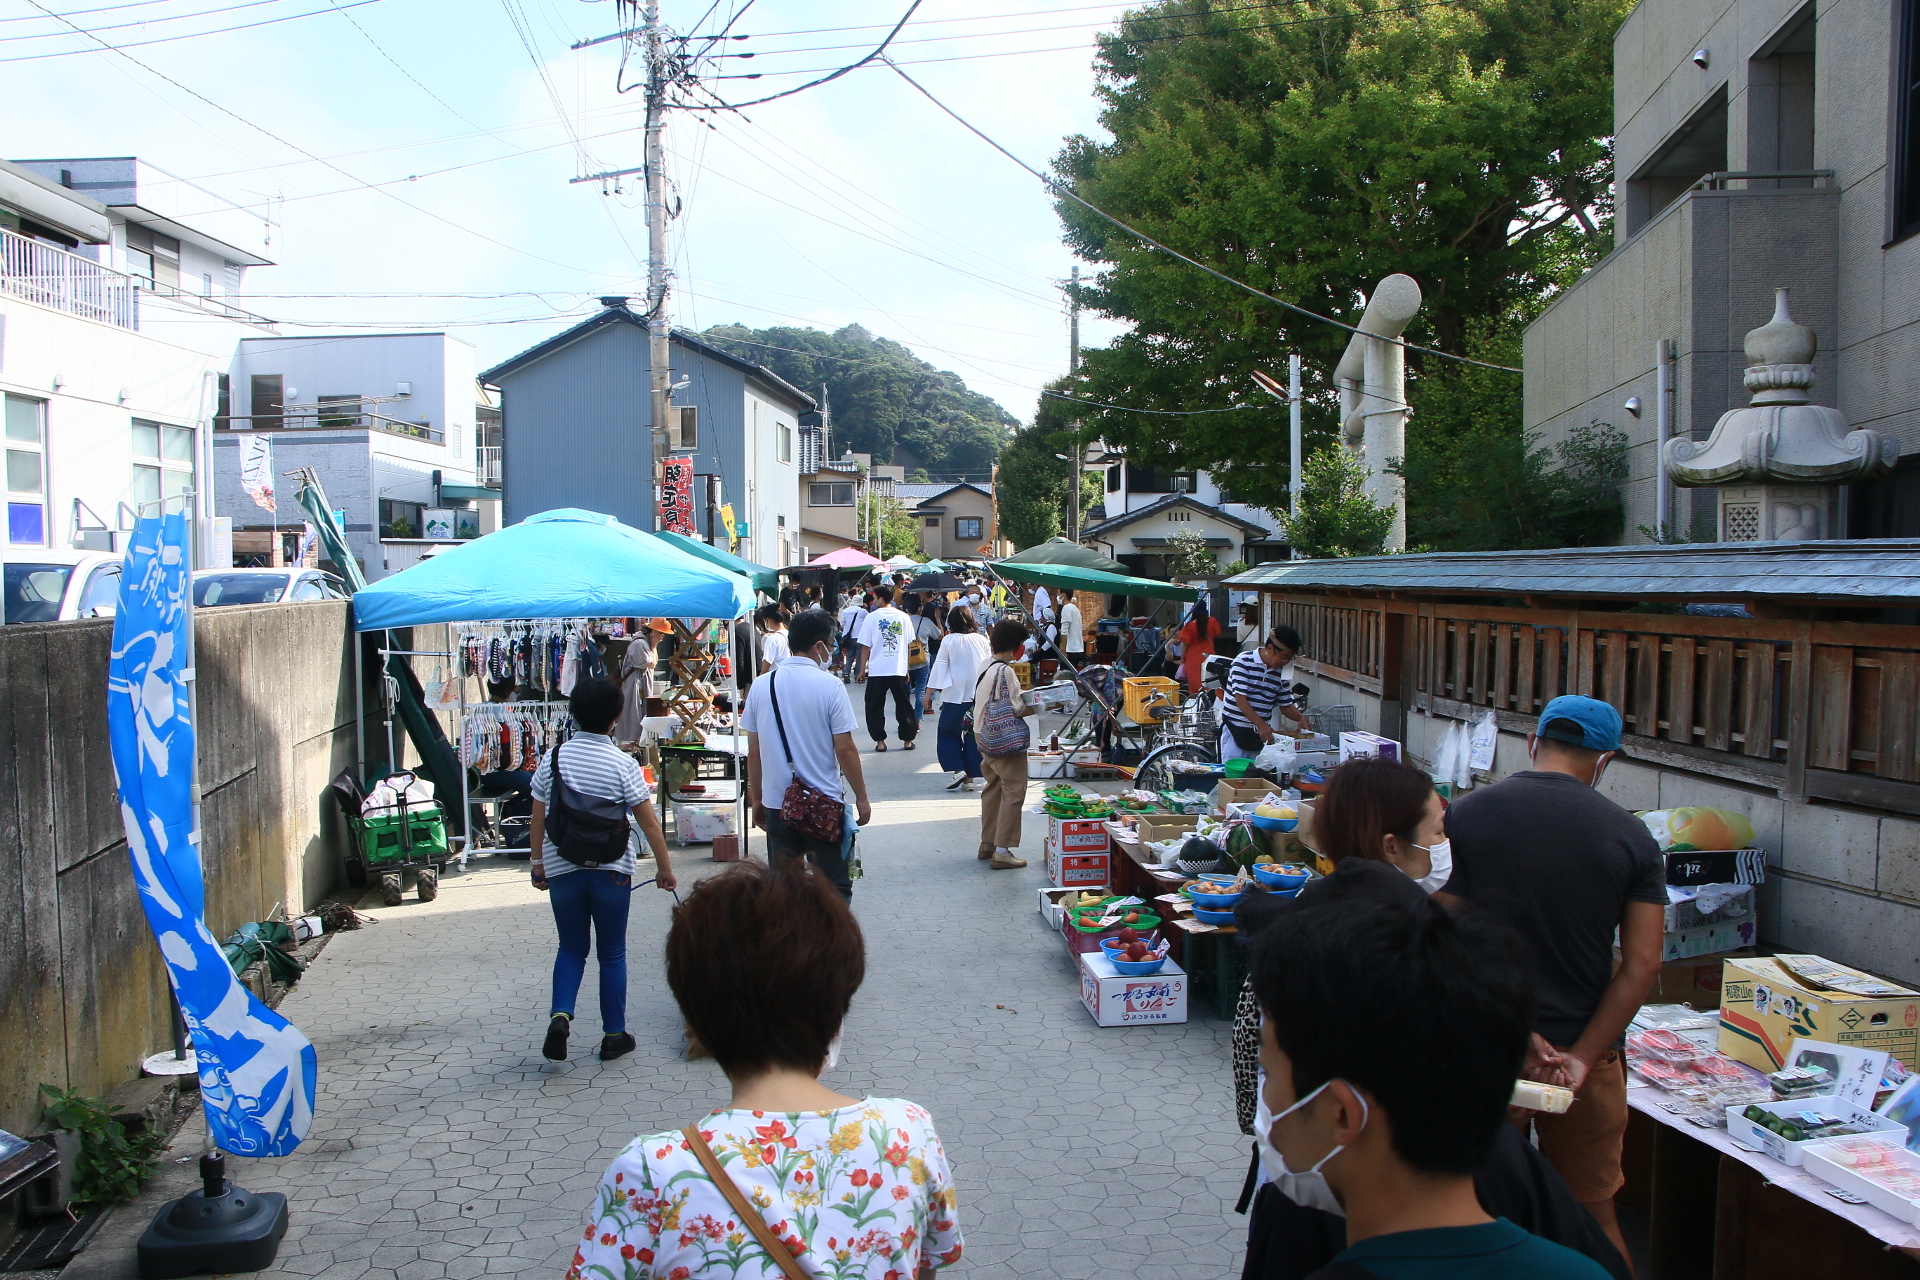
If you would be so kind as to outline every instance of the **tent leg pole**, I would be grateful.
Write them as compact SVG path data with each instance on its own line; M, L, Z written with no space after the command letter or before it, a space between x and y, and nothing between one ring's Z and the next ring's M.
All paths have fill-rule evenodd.
M356 756L355 761L356 778L364 790L367 777L365 718L366 713L363 663L364 635L350 628L349 636L354 651L355 701L356 706L355 727Z

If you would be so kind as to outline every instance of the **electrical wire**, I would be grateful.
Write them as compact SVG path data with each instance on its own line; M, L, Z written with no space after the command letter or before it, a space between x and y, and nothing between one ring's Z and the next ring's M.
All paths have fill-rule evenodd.
M945 18L923 19L918 25L922 27L937 25L1034 17L1047 17L1076 12L1110 11L1124 6L1108 3L1043 10L1035 10ZM1210 9L1203 14L1190 13L1168 14L1131 14L1124 18L1129 22L1172 21L1188 18L1279 8L1291 8L1300 0L1259 0L1259 2L1235 6L1222 6ZM886 29L885 22L839 27L751 33L750 38L766 38L802 35L835 34L858 31ZM1102 25L1106 20L1096 20L1090 25Z
M159 24L229 13L283 2L283 0L243 0L243 2L195 12L159 16L87 29L89 34L135 27L146 27ZM71 32L54 30L24 35L0 37L0 43L39 39L66 38Z
M336 12L341 8L356 8L382 0L352 0L344 6L338 6L334 8L319 9L206 31L189 33L115 45L102 41L89 30L68 24L76 33L91 37L104 48L113 52L222 34L261 27ZM0 58L0 64L90 54L96 50L85 48L65 50ZM33 0L26 0L37 8L42 8ZM44 9L51 16L60 16ZM39 37L10 37L14 39Z
M899 76L947 115L1005 157L1043 183L1049 190L1074 201L1104 220L1156 250L1246 292L1291 312L1358 335L1364 333L1361 329L1268 294L1171 248L1097 207L1068 186L1032 167L951 109L889 59L883 59ZM1413 351L1460 363L1506 372L1523 373L1524 369L1494 364L1411 343L1399 338L1387 338L1365 335Z
M1048 389L1042 389L1041 396L1115 411L1164 416L1187 417L1201 414L1222 413L1269 407L1264 405L1238 405L1221 408L1182 410L1170 410L1148 409L1111 404L1067 395Z
M791 96L833 81L882 57L890 44L924 0L912 0L910 6L882 41L869 53L854 63L849 64L807 83L788 90L745 102L720 104L722 109L734 111Z
M422 82L380 45L361 23L339 4L339 0L333 0L335 8L374 49L379 54L417 88L457 119L474 129L504 143L506 140L464 115Z

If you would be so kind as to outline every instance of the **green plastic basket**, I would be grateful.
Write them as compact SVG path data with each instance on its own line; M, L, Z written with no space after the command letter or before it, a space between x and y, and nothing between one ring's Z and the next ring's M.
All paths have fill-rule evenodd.
M409 808L406 812L371 815L362 818L359 836L362 860L371 871L383 865L396 862L440 862L451 856L447 844L443 811L437 803Z

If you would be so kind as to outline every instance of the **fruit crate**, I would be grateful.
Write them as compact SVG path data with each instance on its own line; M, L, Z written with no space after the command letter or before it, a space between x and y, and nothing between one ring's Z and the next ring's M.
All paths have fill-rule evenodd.
M1248 973L1246 953L1234 933L1215 932L1187 935L1185 960L1194 999L1207 1003L1222 1020L1231 1021L1235 1014L1241 990Z
M390 863L444 862L451 856L447 844L443 813L436 802L430 806L413 807L404 812L376 814L362 817L358 831L362 860L367 869L377 873Z
M1123 713L1128 719L1140 724L1153 724L1157 719L1148 711L1150 702L1162 707L1178 709L1183 697L1183 688L1179 681L1165 677L1129 677L1123 680Z

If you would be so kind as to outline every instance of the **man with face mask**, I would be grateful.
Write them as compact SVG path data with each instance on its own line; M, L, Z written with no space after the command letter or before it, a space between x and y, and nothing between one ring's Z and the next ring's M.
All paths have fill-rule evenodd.
M1607 1280L1608 1271L1590 1258L1487 1212L1473 1175L1493 1153L1528 1045L1529 993L1508 933L1472 913L1457 918L1433 901L1376 899L1290 911L1261 933L1252 947L1251 979L1264 1015L1261 1048L1263 1113L1256 1122L1262 1160L1281 1195L1344 1219L1344 1249L1314 1277L1376 1276L1388 1280Z
M1621 1156L1627 1117L1625 1066L1620 1051L1625 1030L1659 975L1665 898L1663 859L1643 822L1596 791L1604 771L1621 747L1622 717L1611 705L1585 696L1561 696L1548 702L1528 743L1533 767L1455 802L1447 820L1455 867L1442 897L1463 900L1519 934L1535 1006L1530 1076L1576 1090L1576 1104L1564 1115L1534 1117L1539 1148L1623 1253L1626 1249L1615 1218L1613 1197L1624 1183ZM1622 962L1613 969L1613 940L1617 928Z

